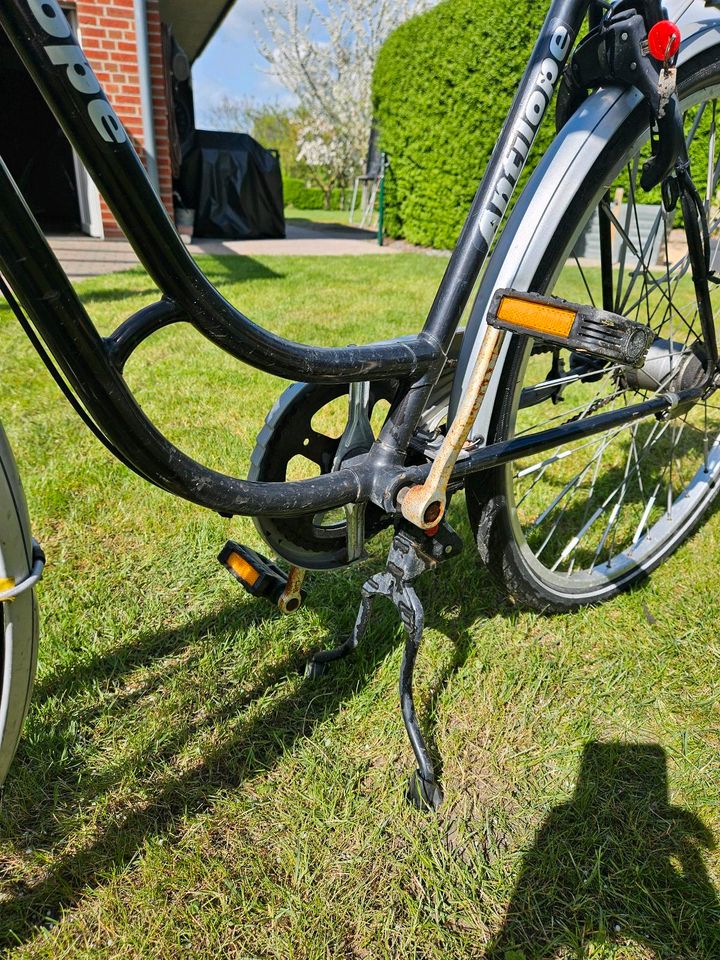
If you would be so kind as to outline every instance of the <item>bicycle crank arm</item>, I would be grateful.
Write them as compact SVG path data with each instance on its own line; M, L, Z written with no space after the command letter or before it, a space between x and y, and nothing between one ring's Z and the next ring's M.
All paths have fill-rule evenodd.
M447 499L447 488L458 458L477 416L495 367L504 332L533 336L537 340L633 368L641 367L655 336L649 328L616 314L589 306L571 303L560 299L509 290L498 290L493 298L488 315L488 325L468 391L424 484L402 490L398 499L403 516L420 529L429 530L439 523L444 513Z
M422 530L431 530L437 527L444 515L447 502L447 487L460 453L468 438L471 429L479 412L497 362L504 335L499 329L487 327L468 389L456 416L434 461L427 479L422 485L403 489L397 499L405 519Z

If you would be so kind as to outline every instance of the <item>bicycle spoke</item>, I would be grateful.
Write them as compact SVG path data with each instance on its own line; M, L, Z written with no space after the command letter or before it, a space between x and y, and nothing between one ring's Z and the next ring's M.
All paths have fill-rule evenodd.
M594 297L584 271L581 265L578 257L574 254L574 260L577 267L579 271L589 298L590 304L594 307L596 306Z
M635 421L519 461L508 471L517 535L525 539L527 562L547 592L571 590L589 591L588 583L596 584L599 595L626 570L629 577L685 528L685 518L712 489L707 478L701 487L693 486L699 478L720 475L720 400L711 396L670 418ZM614 184L611 179L595 207L611 228L612 256L603 266L612 270L613 310L648 327L656 336L652 357L636 376L618 365L578 372L562 353L558 376L548 375L542 353L527 353L517 396L529 401L515 410L514 436L523 436L643 402L666 391L677 392L700 378L704 361L702 328L681 211L667 213L654 196L642 192L639 179L649 151L629 148ZM691 157L691 173L699 188L707 215L712 261L720 263L720 169L717 100L709 96L691 108L686 117L686 141ZM557 285L546 292L572 300L598 305L608 277L587 255L571 254L566 272L556 271ZM712 286L713 314L720 316L720 292ZM585 218L597 232L596 217ZM691 487L697 495L684 496Z

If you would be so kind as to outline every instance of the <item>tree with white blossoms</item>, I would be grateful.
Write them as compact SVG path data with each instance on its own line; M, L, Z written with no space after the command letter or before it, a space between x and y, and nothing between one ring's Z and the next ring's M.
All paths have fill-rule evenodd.
M294 96L297 102L299 159L306 163L313 179L324 190L327 206L333 187L346 185L362 170L367 151L372 121L371 84L376 57L383 42L394 29L410 17L433 5L435 0L282 0L266 0L262 11L266 35L258 38L258 48L269 65L269 73Z

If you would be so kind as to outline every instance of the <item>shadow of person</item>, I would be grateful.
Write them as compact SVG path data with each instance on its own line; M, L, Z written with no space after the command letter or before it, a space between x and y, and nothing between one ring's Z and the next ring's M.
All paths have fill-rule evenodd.
M720 957L720 902L703 863L702 848L713 849L713 835L695 815L669 803L665 751L658 745L591 742L585 748L573 798L551 811L526 856L501 930L486 953L486 960L537 960L570 954L585 957L584 947L598 941L635 942L653 951L658 958L697 960Z
M346 577L330 577L314 585L307 604L308 622L316 624L310 635L300 619L298 635L273 654L265 649L265 627L281 616L264 605L234 601L168 629L129 636L116 645L60 664L37 684L34 699L43 711L53 711L54 722L32 721L0 804L0 837L18 850L29 849L47 859L43 874L20 876L14 868L0 869L0 951L32 941L41 927L79 904L90 889L103 883L110 872L126 867L150 837L174 838L184 819L211 810L219 790L242 790L257 776L266 774L302 739L308 738L370 683L386 657L402 642L402 632L392 604L377 606L367 638L354 657L339 664L319 681L304 681L300 675L310 654L347 636L355 619L359 586L370 570L365 566ZM423 723L428 722L427 710L471 652L471 632L452 616L462 589L453 577L432 580L429 574L421 588L429 606L429 625L449 636L454 650L422 704ZM93 730L115 726L128 713L139 726L156 713L169 687L189 689L188 709L175 711L167 728L150 750L143 740L112 758L105 755L102 740L95 742ZM210 650L229 650L243 634L256 635L256 642L212 676L210 697L196 703L196 675ZM494 609L489 580L484 573L474 580L478 593L464 606L462 623ZM86 827L98 809L103 812L89 835ZM406 751L406 771L413 767L409 745ZM104 810L108 798L112 798L112 812Z

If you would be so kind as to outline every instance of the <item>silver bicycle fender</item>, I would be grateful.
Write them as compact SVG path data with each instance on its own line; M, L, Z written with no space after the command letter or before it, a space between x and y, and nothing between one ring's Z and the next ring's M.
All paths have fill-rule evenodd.
M0 785L4 780L15 752L30 699L37 660L38 620L34 589L21 589L12 600L0 603L0 628L3 634L0 655L0 669L2 673L2 686L0 690ZM13 456L6 435L0 425L0 579L3 583L3 594L31 581L36 564L26 503Z
M641 95L634 89L608 87L593 94L568 122L541 160L516 204L483 276L467 327L450 401L450 420L454 416L473 369L485 333L487 308L497 288L528 289L548 244L548 234L567 211L577 184L586 179L610 137L640 103ZM679 60L681 64L720 42L720 12L708 9L703 0L668 0L668 14L681 28L683 39ZM471 436L476 443L483 444L487 437L511 337L506 336L499 360ZM567 237L567 251L571 250L584 226L579 224L575 235ZM599 183L596 198L598 202L609 184Z

